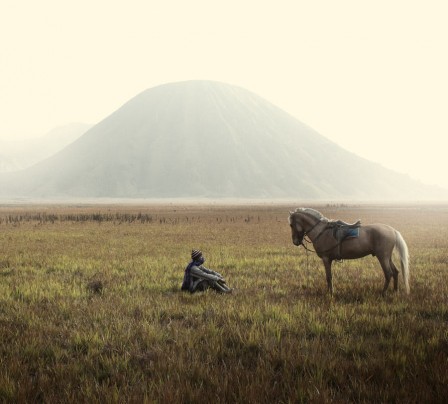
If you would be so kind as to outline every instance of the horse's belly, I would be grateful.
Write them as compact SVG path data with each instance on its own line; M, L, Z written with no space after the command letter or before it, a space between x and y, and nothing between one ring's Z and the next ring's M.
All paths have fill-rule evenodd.
M361 258L373 254L373 251L370 244L363 242L358 238L354 239L348 239L342 242L340 252L343 258L348 259L352 259Z

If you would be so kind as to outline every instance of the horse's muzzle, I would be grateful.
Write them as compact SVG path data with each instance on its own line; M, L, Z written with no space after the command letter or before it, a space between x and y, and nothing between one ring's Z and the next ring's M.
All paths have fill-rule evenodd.
M292 239L294 245L299 246L303 244L303 240L304 236L300 236L302 237L294 237L293 240Z

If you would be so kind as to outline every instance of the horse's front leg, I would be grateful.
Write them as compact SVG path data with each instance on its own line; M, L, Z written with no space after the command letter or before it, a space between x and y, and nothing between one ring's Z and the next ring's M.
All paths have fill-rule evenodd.
M324 264L326 275L326 276L328 291L331 295L333 294L332 277L332 270L331 272L332 260L328 257L323 257L322 260Z

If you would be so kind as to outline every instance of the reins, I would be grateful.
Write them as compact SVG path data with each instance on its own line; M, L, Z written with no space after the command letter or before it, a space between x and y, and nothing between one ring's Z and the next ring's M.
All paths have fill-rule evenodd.
M316 250L313 250L307 247L308 246L304 244L304 240L307 244L311 244L310 243L314 245L312 241L308 240L304 237L307 237L306 232L302 241L299 246L303 246L306 252L306 262L307 270L309 270L309 252L314 253L318 255L321 253L324 253L329 251L335 248L340 244L342 243L342 241L337 244L331 248L327 250L318 253ZM335 261L339 262L343 262L342 258ZM323 233L327 228L327 227L319 234L319 235Z
M327 224L323 230L315 237L314 241L311 240L308 235L318 224L322 223L322 220L318 220L316 224L314 224L310 230L304 232L304 236L300 245L302 245L307 252L310 252L318 254L317 255L325 253L330 251L342 244L342 240L338 242L333 246L330 248L326 250L320 251L310 249L302 242L304 241L308 244L312 243L315 249L314 244L325 231L330 229ZM337 260L342 262L342 259ZM307 236L309 240L306 239Z
M308 244L312 244L312 241L306 239L307 235L305 234L303 239L299 246L303 246L306 251L309 252L316 253L317 255L317 251L311 249L307 247L308 246L304 244L304 242Z

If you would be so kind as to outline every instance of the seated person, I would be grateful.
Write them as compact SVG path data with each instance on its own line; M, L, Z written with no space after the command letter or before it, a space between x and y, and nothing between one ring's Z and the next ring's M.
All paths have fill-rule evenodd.
M204 291L210 288L222 293L228 293L232 291L226 284L224 279L221 274L206 268L203 265L205 258L200 250L192 250L191 257L191 261L185 269L184 277L181 289L193 293L197 291Z

